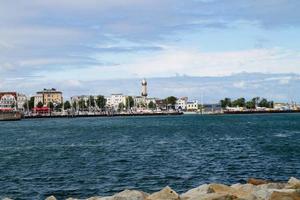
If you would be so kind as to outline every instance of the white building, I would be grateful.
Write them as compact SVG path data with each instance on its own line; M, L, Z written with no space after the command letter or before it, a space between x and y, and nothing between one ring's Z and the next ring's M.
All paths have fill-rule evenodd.
M38 107L37 106L39 102L43 103L43 94L38 94L34 96L34 107Z
M122 94L111 94L111 96L106 97L106 105L111 108L115 110L117 110L119 108L119 104L122 103L125 105L126 105L126 96Z
M27 102L27 96L23 94L18 93L17 96L17 104L18 110L24 111L24 106Z
M187 102L186 106L186 110L189 111L194 111L198 110L198 101L189 101L191 102Z
M183 97L179 98L176 102L175 107L176 110L186 110L187 108L188 97Z
M0 108L3 109L16 109L17 103L17 96L16 92L4 92L0 93Z

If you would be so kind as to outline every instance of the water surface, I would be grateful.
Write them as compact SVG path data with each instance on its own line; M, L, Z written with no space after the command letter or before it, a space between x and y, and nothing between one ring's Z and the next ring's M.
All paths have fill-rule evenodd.
M137 189L149 192L157 191L168 184L180 193L204 183L215 182L220 182L228 184L245 181L250 177L255 177L283 181L287 180L291 176L300 176L300 114L275 114L269 115L203 116L198 115L188 116L150 117L53 119L25 120L17 122L0 122L0 197L9 197L15 199L42 199L47 196L54 195L60 199L70 197L84 198L97 195L109 195L127 189Z

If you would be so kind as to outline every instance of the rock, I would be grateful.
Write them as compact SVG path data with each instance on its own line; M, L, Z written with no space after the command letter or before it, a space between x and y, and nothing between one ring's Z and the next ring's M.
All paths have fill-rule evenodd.
M274 191L271 195L271 196L269 200L300 200L300 191L298 190L291 191L287 192L283 190L282 191L278 190L280 191Z
M255 191L253 186L249 184L243 185L237 185L230 187L226 185L220 184L212 184L210 185L209 186L208 193L212 193L225 194L231 196L230 198L236 197L237 198L251 200L255 200L256 198L252 193Z
M85 200L101 200L101 197L91 197L87 199ZM110 196L110 198L111 198L111 197Z
M258 185L257 188L262 190L271 189L284 189L286 185L286 183L267 183L269 184Z
M288 189L300 189L300 180L296 178L292 177L291 177L288 182L285 188Z
M236 196L227 194L209 193L211 194L203 194L200 196L194 198L188 199L191 200L238 200L238 198Z
M207 194L208 192L209 185L207 184L203 184L205 185L202 185L196 188L192 189L181 195L181 199L189 199L198 197L204 194Z
M180 200L180 198L178 194L173 190L169 187L165 187L165 188L158 192L152 194L145 199L147 200Z
M149 195L149 194L142 192L134 190L126 190L113 196L113 200L145 200Z
M46 200L57 200L54 196L50 196L45 199Z
M247 183L249 184L256 185L260 185L270 183L268 181L260 179L251 178L249 179L248 179Z

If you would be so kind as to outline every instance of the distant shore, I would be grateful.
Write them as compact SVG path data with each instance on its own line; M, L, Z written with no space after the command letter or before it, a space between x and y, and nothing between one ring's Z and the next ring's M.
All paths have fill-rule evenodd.
M79 114L78 116L78 114L52 115L26 115L22 118L26 119L30 119L45 118L83 118L102 117L121 117L140 116L162 116L177 115L181 115L184 113L180 112L163 112L161 113L123 113L105 114Z

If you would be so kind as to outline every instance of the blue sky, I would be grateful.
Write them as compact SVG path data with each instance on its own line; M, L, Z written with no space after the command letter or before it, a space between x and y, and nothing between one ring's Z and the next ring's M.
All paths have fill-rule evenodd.
M80 86L91 92L107 93L112 91L104 88L101 92L87 83L107 80L114 80L149 78L159 78L176 76L211 77L222 77L243 72L273 74L300 73L300 14L297 10L300 6L300 1L294 0L120 0L13 0L9 1L0 0L0 70L0 90L17 89L29 94L40 88L51 87L69 88L75 92Z

